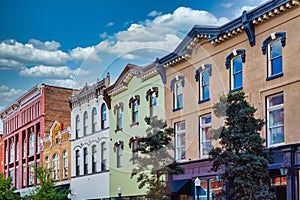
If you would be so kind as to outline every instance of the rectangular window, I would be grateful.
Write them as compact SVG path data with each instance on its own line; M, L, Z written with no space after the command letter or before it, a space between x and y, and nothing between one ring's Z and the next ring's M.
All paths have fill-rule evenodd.
M268 142L269 146L276 145L284 143L284 97L283 93L269 97L267 100L267 116L268 124L267 122L268 128Z
M202 116L200 118L200 158L207 157L210 150L211 150L212 146L212 141L211 124L211 115L209 114L210 115Z
M76 164L75 162L76 166L76 176L79 176L80 174L80 157L79 150L76 150Z
M134 100L132 104L133 104L132 109L132 123L135 124L138 122L138 100L136 100L138 99Z
M117 148L117 166L118 168L122 167L122 154L123 148L122 150L122 145L118 145Z
M232 59L231 62L231 71L230 69L231 77L231 90L238 90L242 88L243 86L243 75L242 57L240 56L237 57Z
M182 91L183 88L182 83L183 82L179 81L175 83L174 101L174 109L181 109L183 107L182 100L183 96Z
M209 83L209 79L210 75L208 70L201 72L201 80L199 82L200 86L199 84L199 97L200 101L208 100L210 98Z
M155 109L156 111L157 99L155 92L153 92L150 96L150 117L154 117L156 114Z
M179 122L175 124L175 157L177 161L183 160L186 159L186 155L185 144L186 146L185 137L185 122Z
M138 147L139 145L137 140L134 140L131 145L132 145L132 158L133 164L136 164L137 163L138 155Z
M123 108L119 107L117 109L117 130L123 129L122 128L122 109Z
M270 42L268 46L268 77L270 77L282 74L282 45L280 40L277 40Z
M84 148L83 150L84 156L83 160L84 158L84 174L88 174L88 152L87 148Z
M104 142L102 143L101 144L101 170L103 171L107 170L107 156L106 143Z
M92 148L92 173L94 173L98 171L97 166L97 156L96 145L93 145Z

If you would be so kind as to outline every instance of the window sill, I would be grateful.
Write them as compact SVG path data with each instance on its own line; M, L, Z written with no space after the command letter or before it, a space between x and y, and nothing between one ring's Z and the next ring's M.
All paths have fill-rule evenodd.
M206 98L208 99L203 99L198 101L198 105L199 104L206 102L210 100L210 98Z
M136 122L131 124L130 123L130 127L132 127L140 124L138 123L140 122Z
M228 92L233 93L240 90L243 90L243 87L240 87L233 89Z
M122 128L118 128L115 130L115 134L116 133L123 130Z
M281 74L277 74L266 78L266 81L269 81L283 76L283 73L279 73Z
M173 108L173 112L175 112L184 108L182 107L178 108Z

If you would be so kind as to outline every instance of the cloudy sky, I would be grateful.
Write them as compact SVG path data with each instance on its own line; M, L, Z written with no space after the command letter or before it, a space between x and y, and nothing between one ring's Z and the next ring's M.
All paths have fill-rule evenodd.
M52 0L32 0L28 1L18 0L0 0L0 110L2 110L17 98L35 85L43 83L71 88L81 88L86 82L90 84L104 77L109 71L113 81L118 76L127 63L131 63L143 66L154 61L156 57L161 57L174 50L186 33L195 25L221 25L240 15L243 10L249 10L267 0L217 0L213 1L203 0L114 0L107 1L95 0L74 0L70 1ZM0 121L0 132L3 126Z

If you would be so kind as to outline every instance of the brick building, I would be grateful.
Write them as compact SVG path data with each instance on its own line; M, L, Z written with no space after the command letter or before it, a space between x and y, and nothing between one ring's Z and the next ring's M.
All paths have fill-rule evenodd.
M72 95L73 90L65 88L51 86L43 84L41 85L36 85L0 112L1 120L3 121L4 167L4 172L6 177L12 177L13 185L22 192L26 192L26 188L32 186L36 181L32 175L33 169L31 166L35 166L42 165L42 140L44 137L44 133L49 133L52 125L55 120L63 121L66 126L70 126L70 109L68 101L68 97Z
M218 174L211 171L211 164L208 154L212 146L218 145L218 141L213 139L210 129L217 130L225 121L214 114L213 105L218 102L220 95L244 89L248 101L257 108L256 116L264 119L266 123L260 135L267 140L265 144L275 162L269 165L270 184L271 190L276 193L277 199L284 200L300 199L300 136L299 132L300 92L300 63L299 58L300 52L299 48L300 44L300 13L299 0L275 0L267 2L248 12L244 11L241 16L219 27L195 26L172 53L158 60L157 67L165 83L165 114L168 125L174 127L174 154L176 159L185 169L185 174L169 177L175 199L212 199L214 194L222 188L218 180ZM196 198L195 179L200 179L200 195Z

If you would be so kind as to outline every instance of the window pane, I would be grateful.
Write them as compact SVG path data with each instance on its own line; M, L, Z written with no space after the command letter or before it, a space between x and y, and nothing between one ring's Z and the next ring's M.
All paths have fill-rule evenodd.
M271 67L272 72L271 70L271 75L274 75L282 73L282 57L280 57L282 56L278 57L274 59L273 58L271 62L272 68Z
M284 102L284 98L283 94L279 94L279 95L269 98L269 107L271 107L285 103Z
M202 85L206 85L209 84L209 73L207 70L203 72L202 75Z
M185 124L184 122L180 122L175 124L175 139L176 143L175 144L175 148L176 152L175 152L177 161L178 160L181 160L186 158L185 145L186 145L185 138Z
M271 110L269 115L270 117L270 127L281 125L285 124L284 123L284 109L282 108L277 110L272 111Z
M209 86L207 85L208 86L204 86L203 89L203 99L208 99L210 95L209 94Z
M234 75L234 88L237 88L242 87L242 73L238 73Z
M211 115L209 115L207 116L201 117L202 121L202 125L203 125L211 123Z
M282 126L283 127L271 128L270 131L270 143L271 145L276 144L283 143L284 141L284 127Z
M233 67L234 65L233 69L233 73L235 73L241 71L242 71L242 61L241 56L238 57L233 60Z
M278 40L274 42L271 44L271 58L275 58L275 57L283 55L282 54L282 45L280 40Z
M177 103L176 108L182 108L182 95L183 94L177 96Z

